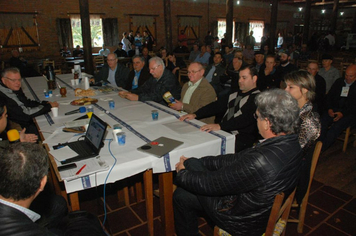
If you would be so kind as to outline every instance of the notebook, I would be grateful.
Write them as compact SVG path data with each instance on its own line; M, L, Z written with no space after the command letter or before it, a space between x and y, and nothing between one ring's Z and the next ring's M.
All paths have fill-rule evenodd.
M61 162L61 164L66 164L93 157L98 156L99 152L103 145L103 141L106 131L107 127L107 123L102 120L94 114L92 114L84 140L72 142L66 144L78 154L78 156L67 159Z
M179 146L183 144L183 142L165 137L161 137L157 139L142 146L138 148L137 149L137 150L159 157L161 157L168 153Z

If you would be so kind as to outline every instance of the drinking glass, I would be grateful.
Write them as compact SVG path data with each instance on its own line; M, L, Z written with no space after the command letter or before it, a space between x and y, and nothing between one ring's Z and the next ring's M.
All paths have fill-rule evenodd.
M60 89L60 93L62 97L66 97L66 92L67 94L66 87L61 87Z

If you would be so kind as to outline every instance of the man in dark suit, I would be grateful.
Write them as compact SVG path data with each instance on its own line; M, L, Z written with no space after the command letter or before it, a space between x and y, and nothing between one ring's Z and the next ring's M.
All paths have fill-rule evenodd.
M223 58L221 53L219 52L217 52L214 56L214 63L207 66L206 70L205 71L204 76L210 83L213 87L217 95L218 94L223 90L223 89L220 78L225 75L225 69L222 65Z
M125 89L131 91L136 90L140 87L150 78L150 74L148 69L145 65L145 59L140 56L136 55L132 57L133 66L134 70L130 71L127 83Z
M125 87L128 79L129 72L130 72L128 68L119 63L118 64L118 59L116 54L114 53L109 53L107 59L108 63L104 65L100 71L89 81L92 82L97 82L101 81L109 83L114 86L121 87Z

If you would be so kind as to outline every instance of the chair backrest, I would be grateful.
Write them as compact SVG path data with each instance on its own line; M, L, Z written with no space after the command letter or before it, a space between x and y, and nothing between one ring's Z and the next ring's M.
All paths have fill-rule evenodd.
M104 56L94 56L93 59L95 65L100 65L104 64Z
M183 85L182 76L184 76L188 77L188 72L187 68L183 68L179 70L179 73L178 80L181 86Z
M52 65L53 68L55 68L55 62L52 60L53 61L45 60L43 62L43 68L44 68L48 65Z
M296 190L294 188L294 190L285 201L283 204L284 197L284 193L277 194L274 201L270 215L265 233L264 235L267 236L272 236L278 222L279 222L280 219L283 225L284 223L284 227L282 230L283 233L280 235L284 235L286 225L289 215L290 211L293 201Z

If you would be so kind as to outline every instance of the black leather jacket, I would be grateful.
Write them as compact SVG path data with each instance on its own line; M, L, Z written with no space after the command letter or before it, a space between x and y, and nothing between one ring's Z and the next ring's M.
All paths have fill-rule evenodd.
M284 191L288 196L295 187L299 176L301 159L301 148L298 141L298 134L280 136L268 139L252 148L247 149L235 154L231 154L220 156L210 156L199 159L202 163L209 171L189 171L189 163L198 160L194 158L189 159L184 162L186 169L181 170L177 175L176 180L177 185L197 195L200 202L205 211L217 225L232 235L262 235L265 230L272 205L276 194Z
M23 213L16 209L0 203L0 235L23 236L51 236L55 235L46 229L41 227L35 223Z

